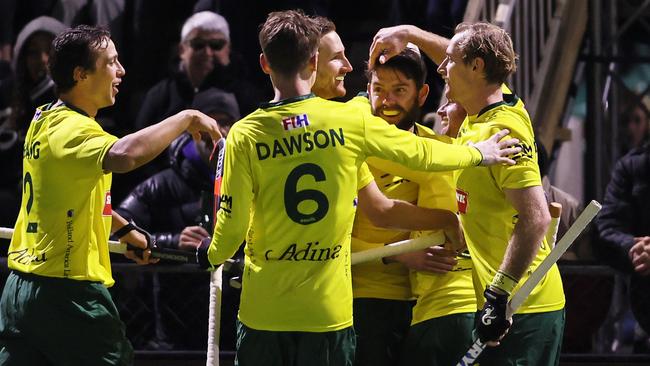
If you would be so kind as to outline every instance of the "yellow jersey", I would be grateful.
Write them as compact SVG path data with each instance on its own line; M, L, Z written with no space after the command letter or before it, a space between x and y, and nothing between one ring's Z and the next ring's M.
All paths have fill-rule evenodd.
M432 170L455 169L479 164L481 157L476 149L457 146L449 150L448 145L425 139L419 139L354 106L322 99L311 94L264 105L234 125L227 139L219 208L215 230L208 254L211 263L218 264L231 257L246 238L245 262L239 319L249 327L260 330L325 332L342 329L352 325L352 292L350 272L350 241L358 183L358 169L368 156L375 155L400 162L416 169Z
M112 175L102 170L103 159L118 138L105 132L95 120L59 101L37 109L26 135L23 157L23 189L22 202L9 249L8 258L9 268L22 272L45 276L100 282L107 286L113 285L108 246L112 216L110 188Z
M517 164L512 166L500 165L488 167L476 167L457 172L456 193L459 212L474 265L474 285L479 309L484 305L483 291L492 280L502 261L517 219L517 212L505 198L504 189L515 189L541 185L541 181L538 164L532 124L521 100L512 94L504 94L504 100L486 107L476 115L467 116L460 129L457 143L464 145L471 141L476 142L487 138L499 130L506 128L510 130L510 137L519 138L522 151L513 157ZM532 313L552 311L562 309L565 303L561 278L557 267L555 264L516 313ZM540 249L527 272L520 281L514 292L523 284L529 275L549 253L551 249L545 240L540 245Z

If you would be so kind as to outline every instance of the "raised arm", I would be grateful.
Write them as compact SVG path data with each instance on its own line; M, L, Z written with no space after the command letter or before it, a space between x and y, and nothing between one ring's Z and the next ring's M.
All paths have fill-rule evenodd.
M372 69L379 56L379 62L383 63L390 58L397 55L406 47L409 42L414 44L437 64L441 63L445 57L445 52L450 40L435 34L421 29L412 25L400 25L392 27L380 29L376 34L373 39L369 54L369 68Z
M156 124L123 137L113 144L103 161L103 169L107 171L122 173L135 169L150 161L163 151L173 140L187 130L196 140L200 139L201 132L208 133L215 142L221 137L216 121L210 117L198 111L192 110L184 110Z

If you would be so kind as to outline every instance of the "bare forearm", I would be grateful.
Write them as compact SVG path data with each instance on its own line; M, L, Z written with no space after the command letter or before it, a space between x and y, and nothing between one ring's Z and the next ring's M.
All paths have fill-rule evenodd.
M548 221L541 215L534 215L536 216L524 217L520 216L519 220L515 225L511 238L502 263L499 269L504 272L517 279L520 279L528 269L533 261L539 249L548 226Z
M186 110L170 117L157 124L148 127L119 139L111 148L104 160L104 169L110 171L120 173L127 172L137 168L150 161L158 155L177 137L186 130L194 117L194 111Z
M446 49L449 43L449 40L443 37L416 27L409 28L409 38L410 42L416 45L432 60L439 65L445 57Z
M118 230L127 224L128 222L125 218L120 215L115 211L112 211L112 215L111 230L112 233Z
M416 230L435 230L452 228L458 226L458 220L456 215L448 210L438 209L434 209L419 207L408 202L397 200L393 200L393 205L385 214L385 219L387 226L391 228L411 231Z

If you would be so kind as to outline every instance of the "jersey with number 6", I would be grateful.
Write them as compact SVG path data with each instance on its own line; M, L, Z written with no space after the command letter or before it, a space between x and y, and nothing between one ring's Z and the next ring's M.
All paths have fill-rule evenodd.
M475 149L449 145L418 137L387 124L381 119L371 115L369 109L326 100L311 95L307 95L265 105L234 125L227 139L224 169L216 227L208 253L211 264L221 263L234 254L238 246L246 239L246 258L239 318L248 327L259 330L324 332L346 328L352 325L352 293L350 275L350 240L357 190L357 168L371 155L398 161L415 169L443 170L477 165L481 157Z
M110 196L111 174L105 174L102 168L103 157L118 138L105 132L95 120L59 102L38 108L26 135L23 157L23 189L22 202L8 254L8 265L11 269L43 276L100 282L108 286L113 285L107 241L111 226L111 207Z

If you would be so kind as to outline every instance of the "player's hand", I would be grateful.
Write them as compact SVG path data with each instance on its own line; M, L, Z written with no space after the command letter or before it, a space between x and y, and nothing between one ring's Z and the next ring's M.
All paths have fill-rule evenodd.
M466 249L466 243L463 230L459 220L458 220L456 225L444 229L444 233L446 238L446 242L444 246L447 249L453 251L457 253L462 251Z
M223 137L220 131L219 126L216 121L212 118L201 112L194 110L187 110L188 116L190 120L187 130L187 132L191 134L194 140L198 143L201 139L201 133L207 133L212 139L215 142Z
M178 247L182 250L191 251L195 251L200 245L202 240L210 235L203 227L197 226L191 226L184 228L180 234Z
M509 130L504 129L496 133L486 140L475 143L470 143L470 146L473 146L481 152L483 159L480 165L484 166L502 164L513 165L517 163L512 159L508 158L508 156L521 152L521 148L514 146L520 142L515 138L506 139L499 141L509 134Z
M200 244L197 248L196 251L197 263L201 269L212 270L216 267L210 263L208 256L208 250L210 246L212 241L211 237L207 237L202 240Z
M148 233L135 230L132 230L119 239L120 241L128 244L127 250L124 254L125 257L130 259L140 265L143 265L157 263L159 259L151 257L151 248L155 246L154 240ZM128 250L129 246L137 248L140 250Z
M642 276L646 276L650 275L650 237L647 236L643 237L634 237L635 244L631 248L628 253L633 266L636 272Z
M374 67L378 57L381 64L382 64L392 57L397 55L405 49L409 41L410 30L415 27L408 25L400 25L392 27L380 29L373 38L373 42L370 48L369 55L369 63L368 67L371 71Z
M482 309L479 314L479 319L476 330L479 338L482 342L492 347L499 345L499 341L506 335L512 323L512 319L506 319L506 311L508 299L508 294L498 289L488 286L484 292L484 296L486 301Z
M435 273L440 274L445 274L452 270L457 263L456 256L456 252L444 248L440 246L433 246L420 251L400 254L393 257L396 261L400 262L410 269L418 271Z

